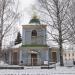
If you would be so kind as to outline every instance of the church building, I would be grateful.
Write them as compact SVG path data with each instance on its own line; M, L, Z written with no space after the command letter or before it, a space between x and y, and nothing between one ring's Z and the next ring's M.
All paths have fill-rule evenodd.
M20 62L21 60L20 64L27 65L41 65L49 63L48 62L48 58L49 60L48 55L48 53L49 49L47 45L46 38L46 29L47 25L45 25L41 24L39 18L38 20L37 16L34 16L30 21L28 25L22 25L22 35L23 33L22 38L22 46L20 50Z
M8 54L9 58L8 56L9 61L8 59L9 64L15 65L19 65L32 66L32 65L35 66L44 65L48 65L49 62L54 62L58 61L58 58L60 57L56 56L60 54L57 52L59 50L55 49L50 49L47 44L47 37L46 39L47 31L47 25L43 24L41 24L39 18L38 20L37 16L33 16L29 23L30 24L24 25L22 25L22 44L19 45L21 46L10 48L12 49L8 51L9 53Z

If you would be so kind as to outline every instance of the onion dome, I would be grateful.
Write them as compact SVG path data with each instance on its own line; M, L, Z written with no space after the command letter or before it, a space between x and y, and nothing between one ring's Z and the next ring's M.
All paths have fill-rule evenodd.
M40 20L38 19L36 15L34 16L33 16L29 23L32 24L32 23L36 24L40 24Z

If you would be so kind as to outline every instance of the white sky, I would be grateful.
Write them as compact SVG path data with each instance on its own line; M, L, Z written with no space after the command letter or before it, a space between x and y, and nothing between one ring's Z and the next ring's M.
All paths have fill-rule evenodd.
M19 0L20 2L20 7L19 5L20 9L20 10L22 13L21 12L22 16L21 20L22 20L21 24L26 24L29 20L29 16L31 15L30 10L32 9L32 5L34 5L36 0Z
M23 8L29 7L31 4L34 4L35 0L19 0L22 7Z

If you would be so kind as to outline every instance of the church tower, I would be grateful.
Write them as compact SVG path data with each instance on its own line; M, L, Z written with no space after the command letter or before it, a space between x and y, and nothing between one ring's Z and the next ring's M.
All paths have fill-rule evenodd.
M47 25L44 25L40 24L40 20L36 17L38 16L33 16L33 17L30 21L28 25L24 25L22 26L23 30L23 34L22 32L23 36L22 39L24 40L22 41L24 46L25 45L46 45L46 29Z

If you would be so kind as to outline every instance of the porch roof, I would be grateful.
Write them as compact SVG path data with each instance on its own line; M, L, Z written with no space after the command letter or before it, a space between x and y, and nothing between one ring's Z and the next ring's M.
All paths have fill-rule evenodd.
M22 45L22 47L48 47L48 45Z

